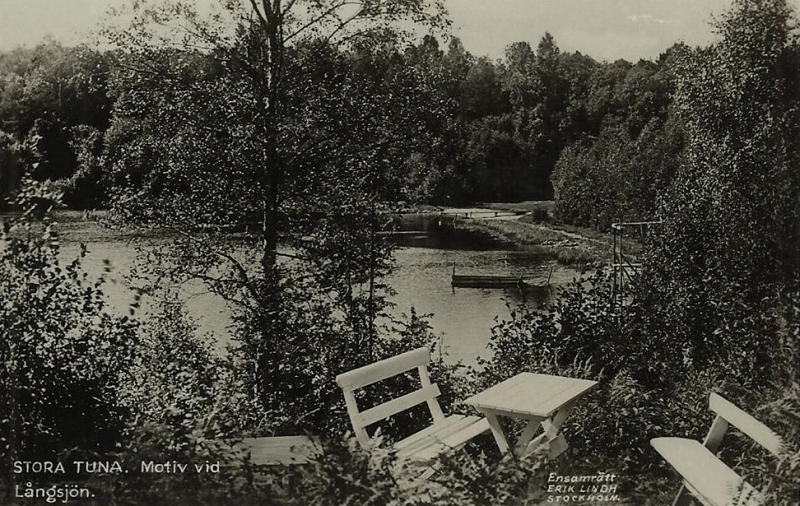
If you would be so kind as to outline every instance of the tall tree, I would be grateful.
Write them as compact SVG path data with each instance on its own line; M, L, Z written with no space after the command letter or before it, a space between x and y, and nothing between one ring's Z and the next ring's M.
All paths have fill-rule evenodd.
M377 333L375 320L382 305L379 278L389 265L388 249L377 235L381 225L380 202L392 184L393 168L403 164L416 143L425 137L426 119L438 109L423 73L395 63L404 33L398 27L405 19L439 28L445 25L441 2L425 0L376 1L314 0L225 1L209 16L202 16L183 3L153 6L140 2L132 3L132 25L108 33L123 48L113 90L116 101L115 119L107 138L105 158L115 179L117 211L130 220L169 227L183 238L172 253L178 276L199 278L236 305L243 355L251 363L257 395L274 406L270 396L281 395L287 403L293 394L275 387L278 382L297 390L309 385L290 376L313 373L314 350L321 350L319 339L331 339L331 328L321 329L324 314L336 319L342 314L351 342L323 350L323 357L361 352L358 361L370 360ZM312 313L301 308L333 295L335 310L318 307ZM245 232L241 242L231 243L231 232Z
M686 158L663 202L660 214L664 221L663 232L653 246L650 284L654 289L649 300L667 316L670 333L691 343L691 359L703 362L717 357L730 362L753 356L749 378L768 378L775 372L776 342L780 334L785 291L797 283L800 267L798 263L800 200L798 112L800 108L797 18L785 0L735 0L732 10L715 25L722 39L708 48L691 51L681 57L677 75L676 105L686 128Z

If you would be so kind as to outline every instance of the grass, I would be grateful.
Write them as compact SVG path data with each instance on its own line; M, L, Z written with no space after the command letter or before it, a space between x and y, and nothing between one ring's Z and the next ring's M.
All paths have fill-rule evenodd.
M553 242L564 241L564 236L556 232L540 227L532 227L526 224L515 221L489 220L474 220L462 222L466 228L475 228L479 230L487 230L499 235L505 239L521 245L546 245Z
M613 246L613 236L611 231L600 231L589 228L550 221L544 221L540 218L545 211L552 219L554 206L554 200L546 201L526 201L515 203L480 203L480 207L497 210L532 213L522 217L519 221L548 228L554 231L561 231L569 234L578 235L594 243L590 249L594 249L596 253L604 252L600 254L604 262L610 257ZM623 237L622 242L623 249L630 255L636 256L642 253L642 244L630 237ZM565 262L571 262L581 263L581 259L569 260L569 256L576 254L565 250Z
M531 212L539 209L543 209L549 212L554 208L554 201L550 200L546 201L526 201L515 203L483 203L477 204L477 207L485 208L489 209L519 212Z
M96 243L126 241L140 239L162 239L171 237L168 232L161 230L116 226L107 221L108 211L82 211L61 209L54 212L51 217L54 228L58 233L60 240L65 243ZM4 219L12 219L19 214L6 213L0 216L0 224ZM36 223L31 227L35 231L42 230L43 224ZM15 237L19 234L12 233Z
M574 225L559 223L549 223L545 226L554 230L566 232L579 235L598 243L606 243L610 249L613 245L613 235L610 231L608 232L599 231L591 228ZM623 237L622 242L625 250L634 254L641 251L641 243L629 237ZM529 216L524 216L520 221L537 224L538 222Z
M487 220L459 220L459 226L475 233L482 233L487 234L502 242L509 242L523 249L534 249L542 252L544 256L555 260L564 265L574 265L594 263L600 264L606 261L610 256L608 252L582 241L573 240L556 231L540 226L535 226L517 221Z

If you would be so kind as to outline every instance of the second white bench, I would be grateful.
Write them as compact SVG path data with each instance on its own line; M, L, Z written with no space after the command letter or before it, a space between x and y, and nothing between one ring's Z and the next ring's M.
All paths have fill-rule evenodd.
M710 408L717 415L703 443L690 439L674 437L662 437L651 440L651 444L672 467L680 474L684 481L672 506L684 506L689 504L691 494L706 506L760 506L764 501L764 494L745 481L733 470L715 456L722 439L730 424L736 427L774 455L779 455L783 446L782 439L762 423L716 393L711 393L709 400Z

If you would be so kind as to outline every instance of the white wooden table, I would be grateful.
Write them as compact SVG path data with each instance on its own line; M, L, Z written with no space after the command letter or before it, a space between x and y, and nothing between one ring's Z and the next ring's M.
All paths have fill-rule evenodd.
M518 456L525 456L543 445L547 445L549 458L554 459L568 448L560 429L577 401L584 395L596 387L598 383L594 381L531 373L520 373L466 400L465 403L475 407L486 416L500 451L504 453L511 451ZM528 420L524 430L514 444L509 439L509 435L498 417L517 418ZM533 439L541 426L543 432Z

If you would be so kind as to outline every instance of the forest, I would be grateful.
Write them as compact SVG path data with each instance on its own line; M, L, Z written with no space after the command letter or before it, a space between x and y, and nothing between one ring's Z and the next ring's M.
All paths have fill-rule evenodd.
M614 473L622 477L618 501L628 506L669 504L681 482L648 443L654 437L679 436L702 440L713 419L708 407L709 392L721 393L781 435L786 447L775 460L734 435L741 453L722 453L752 483L765 488L765 505L797 505L800 461L800 288L800 35L798 14L786 0L733 0L727 13L713 21L718 40L702 48L676 43L655 60L601 62L579 52L563 52L549 32L536 43L513 42L499 61L471 54L450 33L445 1L417 0L341 2L337 0L220 0L218 13L205 17L183 2L138 1L102 29L109 49L49 42L0 54L0 421L0 493L8 504L36 504L13 495L24 480L55 487L48 476L14 471L18 461L112 461L132 470L139 461L223 462L219 473L155 476L111 472L57 477L93 490L83 504L470 505L547 503L546 478L553 472L571 475ZM490 355L473 367L435 359L430 368L447 412L469 410L463 399L524 370L598 381L600 386L577 406L565 429L570 448L566 460L501 458L488 436L475 449L445 458L431 480L411 488L396 476L389 444L425 426L423 414L413 411L383 427L371 452L354 442L337 374L419 347L440 345L423 308L400 317L390 312L396 246L387 239L388 215L402 209L553 200L541 221L609 232L614 222L659 222L641 243L639 272L620 300L607 265L586 271L540 308L515 307L491 329ZM135 301L125 317L107 308L108 283L85 275L86 245L73 254L62 244L58 211L100 212L107 227L158 239L130 273ZM241 438L309 434L321 441L322 454L311 465L256 469L227 443ZM198 330L173 285L198 281L230 306L232 342L222 354ZM371 390L361 401L374 405L405 391L408 379ZM411 24L430 33L422 38L403 28Z
M557 190L561 220L607 228L611 218L653 216L654 196L669 185L683 145L683 132L670 113L681 56L691 51L680 43L666 49L658 60L599 62L580 53L562 53L552 35L545 34L534 49L527 41L509 45L503 60L495 61L467 53L459 39L451 36L446 44L430 34L417 43L386 42L368 54L353 52L326 55L374 84L407 86L393 81L398 75L413 76L424 89L402 89L430 107L424 120L425 139L415 139L403 160L387 170L381 196L388 201L441 205L552 199ZM33 48L19 48L0 56L1 95L0 120L2 127L5 195L19 182L21 164L39 163L34 178L52 181L65 193L65 205L75 209L106 208L117 184L116 152L130 134L120 120L130 109L131 75L126 74L131 56L120 50L100 52L88 46L64 47L52 40ZM619 150L644 150L636 164L625 168L622 180L637 180L640 186L625 189L615 199L597 198L597 202L577 205L574 194L582 191L573 179L582 173L581 163L588 155L607 159L610 141ZM218 56L194 52L161 51L158 64L184 70L184 78L221 79ZM600 173L580 180L593 188ZM605 182L611 192L616 183Z

